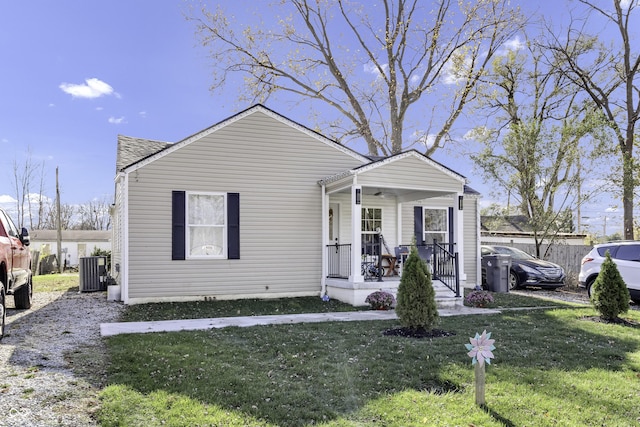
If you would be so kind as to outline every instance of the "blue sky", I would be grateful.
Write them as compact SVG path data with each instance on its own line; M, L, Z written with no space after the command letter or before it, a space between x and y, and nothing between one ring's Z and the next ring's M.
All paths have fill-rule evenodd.
M0 80L0 158L0 204L16 196L13 186L13 163L23 164L28 152L35 163L45 162L46 196L53 197L55 193L55 168L59 167L62 202L68 204L85 203L93 199L112 198L117 134L175 142L203 129L247 107L238 103L234 87L222 94L210 92L211 68L204 49L199 46L193 24L183 17L190 3L182 0L22 0L0 2L0 57L3 68ZM437 155L438 160L469 178L471 186L488 195L488 188L461 158L447 159ZM232 8L238 16L250 16L257 3L266 6L272 2L236 0L220 3ZM311 126L307 113L292 110L292 105L269 102L267 106L303 124Z

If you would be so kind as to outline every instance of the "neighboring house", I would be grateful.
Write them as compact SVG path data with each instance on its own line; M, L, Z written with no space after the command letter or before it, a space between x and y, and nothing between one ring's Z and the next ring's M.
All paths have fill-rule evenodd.
M397 290L399 276L383 277L381 281L366 280L361 267L364 259L375 259L380 250L367 246L374 241L385 254L401 244L441 242L444 247L431 247L432 266L445 282L452 277L458 280L445 291L455 297L456 285L474 287L480 278L478 194L465 186L465 177L413 150L375 161L355 152L259 104L174 144L122 136L118 137L116 193L113 215L113 274L121 288L121 299L128 304L163 301L183 301L209 299L269 298L325 295L355 305L363 305L367 294L377 289ZM456 253L459 271L452 267ZM384 236L384 249L377 230Z
M483 216L481 218L481 240L483 244L499 244L503 245L524 244L535 244L534 232L527 219L524 215L498 216ZM583 246L587 241L587 235L583 233L558 233L554 238L554 243L564 245L574 245Z
M78 266L80 257L90 256L96 248L109 251L111 250L111 238L112 232L109 230L104 231L98 230L62 230L61 235L61 243L62 253L64 257L62 262L66 261L66 266ZM57 230L30 230L30 249L39 251L41 255L52 254L57 254Z

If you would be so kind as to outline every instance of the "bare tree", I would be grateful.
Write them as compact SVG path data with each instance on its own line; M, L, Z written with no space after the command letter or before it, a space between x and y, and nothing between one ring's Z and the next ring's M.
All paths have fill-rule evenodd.
M545 46L551 53L550 61L562 67L563 72L574 84L588 95L605 116L619 148L622 177L621 182L624 223L624 239L634 239L633 209L634 205L634 190L637 184L637 162L633 154L635 127L640 117L640 51L634 50L632 45L634 41L633 32L637 29L639 0L610 0L610 8L606 7L603 1L578 0L586 9L586 14L582 19L574 18L563 36L559 36L549 27L550 40ZM602 33L592 35L588 33L588 28L602 28L597 18L603 19L605 24L614 26L619 36L617 40L601 41Z
M89 202L78 207L79 221L74 227L74 228L82 230L108 230L110 227L110 216L109 212L110 204L106 197L100 200L96 199Z
M324 132L345 143L354 138L364 138L370 155L397 153L417 143L425 143L425 154L431 154L445 143L464 106L473 98L475 87L497 49L520 28L522 20L517 11L510 8L508 0L483 0L422 2L418 0L385 0L376 3L341 0L281 0L278 9L287 15L274 20L273 27L262 21L259 26L239 28L220 7L212 12L203 7L200 16L192 16L204 46L208 48L215 67L213 90L222 88L231 76L244 77L244 97L263 102L276 93L293 94L299 102L305 100L312 105L318 101L332 107L337 119L319 124Z
M570 79L554 67L546 65L540 47L524 42L520 47L494 59L492 68L484 79L486 91L479 94L479 114L486 115L488 122L494 127L484 126L476 129L475 135L484 142L483 150L472 157L481 168L483 175L491 181L496 182L518 202L518 209L532 228L538 257L543 241L554 241L559 232L567 232L567 213L589 198L573 192L580 178L580 161L585 167L593 157L599 157L606 152L599 131L603 124L601 116L591 101L582 99L576 93Z
M57 215L55 203L50 203L45 205L43 218L41 222L41 228L48 230L57 230ZM61 229L65 230L73 228L76 211L75 207L73 205L61 204L60 211L60 217Z
M27 151L24 163L20 163L15 158L13 162L13 178L15 189L17 214L16 218L20 227L26 226L26 218L28 215L29 224L29 228L33 228L33 218L31 210L31 189L32 183L38 172L39 166L33 163L30 147ZM44 165L41 169L41 174L44 174Z

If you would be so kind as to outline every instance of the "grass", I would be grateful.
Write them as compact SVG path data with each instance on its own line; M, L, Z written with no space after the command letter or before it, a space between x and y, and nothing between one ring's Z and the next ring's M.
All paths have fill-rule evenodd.
M217 329L209 331L123 335L107 338L110 362L108 380L110 385L101 392L102 405L97 415L104 426L298 426L319 425L328 427L382 425L386 426L455 425L510 426L636 425L640 419L640 327L598 323L586 318L597 315L592 309L545 302L546 309L507 311L500 315L443 317L437 327L456 334L449 337L420 340L381 335L383 330L398 326L396 321L338 322ZM131 319L141 315L157 318L183 313L185 318L200 313L265 313L255 301L216 302L207 303L194 312L192 303L127 307ZM485 408L474 405L473 370L464 345L471 336L485 329L496 339L495 359L487 369ZM279 312L298 312L313 305L328 309L318 300L293 299L291 307L284 301L272 302ZM500 294L493 305L514 306L521 302L519 295ZM640 324L640 311L630 311L624 318Z
M58 274L36 275L33 276L33 288L34 292L49 292L58 291L79 290L79 273L65 273L63 274Z
M120 320L124 322L186 319L283 314L313 313L369 310L368 306L356 307L334 300L323 302L317 297L301 297L297 298L264 300L255 299L222 301L196 301L188 303L160 303L144 304L129 306ZM520 295L494 293L494 303L485 306L488 308L537 307L565 307L571 304L561 302L529 297Z

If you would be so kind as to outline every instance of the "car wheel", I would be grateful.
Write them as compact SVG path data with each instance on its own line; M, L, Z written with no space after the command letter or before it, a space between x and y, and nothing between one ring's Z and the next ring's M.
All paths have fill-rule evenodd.
M589 279L588 280L586 283L586 288L589 299L591 299L592 292L592 287L594 283L597 276Z
M31 308L32 302L32 278L30 275L26 284L21 287L15 292L14 297L15 307L18 309L27 309Z
M6 298L5 293L4 286L0 281L0 341L4 335L6 316Z
M517 275L512 271L510 271L509 276L509 289L512 290L518 289L520 285L519 282Z

